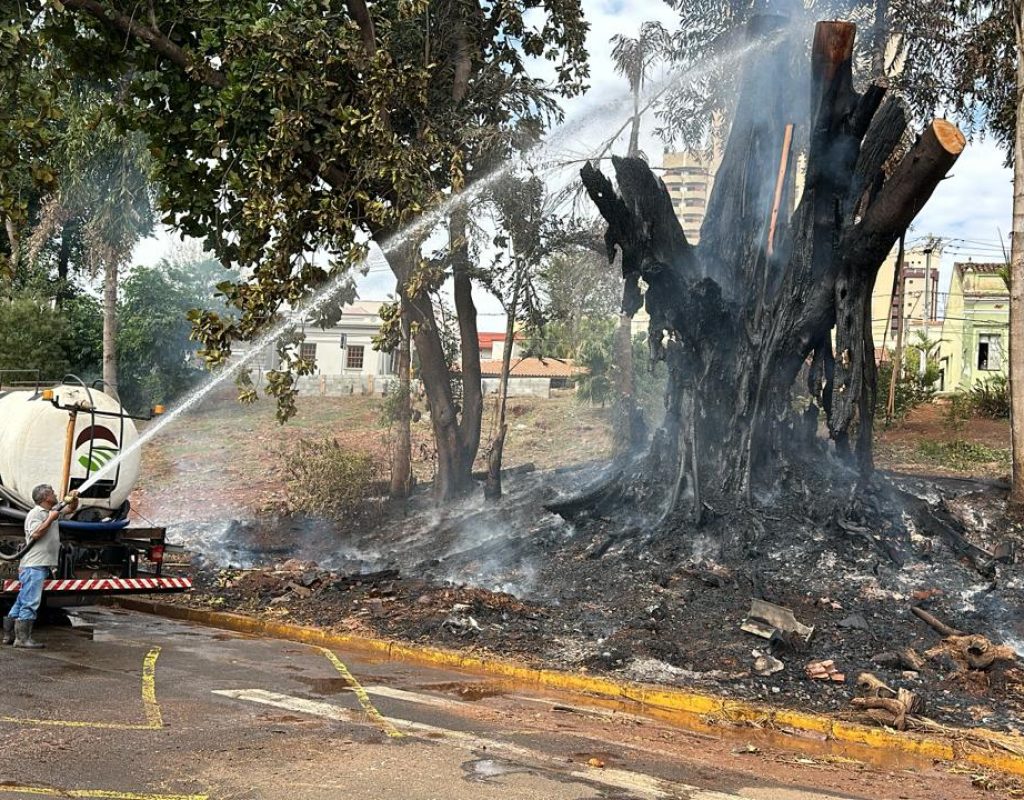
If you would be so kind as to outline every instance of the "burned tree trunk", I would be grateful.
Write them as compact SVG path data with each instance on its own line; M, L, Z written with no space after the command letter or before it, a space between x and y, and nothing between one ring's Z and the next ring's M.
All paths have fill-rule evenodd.
M613 159L618 187L588 163L581 172L583 183L607 223L606 244L610 260L620 250L624 281L623 311L633 315L643 304L651 317L649 340L651 357L668 361L667 417L638 473L649 491L640 494L664 498L669 513L683 511L700 518L704 499L727 494L749 498L758 487L772 486L803 466L818 471L825 454L816 434L823 415L837 453L866 472L871 469L871 433L875 396L875 364L870 322L870 295L881 263L963 149L964 137L949 123L935 120L897 164L891 166L908 124L900 102L886 96L885 82L874 82L861 94L853 86L852 59L855 25L843 22L818 23L812 44L810 122L801 96L786 79L787 44L772 43L784 24L778 17L760 16L752 22L747 35L764 40L745 64L737 108L697 247L686 241L665 186L640 159ZM796 180L791 142L794 128L804 127L807 150L806 174L799 204L789 215ZM808 377L800 398L794 390L802 370ZM859 429L853 448L848 440L855 420Z

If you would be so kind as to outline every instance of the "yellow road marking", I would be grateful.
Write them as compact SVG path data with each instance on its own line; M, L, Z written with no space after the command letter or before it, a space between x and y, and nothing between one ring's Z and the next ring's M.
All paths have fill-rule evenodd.
M0 785L0 794L22 794L80 798L96 798L104 800L208 800L208 795L176 795L146 794L100 790L78 789L62 789L34 786Z
M401 738L405 735L399 731L375 708L367 692L342 661L330 649L323 647L317 647L333 665L350 687L367 716L375 722L389 738Z
M64 720L37 719L0 716L0 723L29 725L112 730L157 730L163 728L162 715L156 698L155 685L155 673L156 663L161 650L160 646L154 646L144 658L142 673L142 687L141 694L146 723L142 724ZM92 797L130 797L127 795L80 795Z
M163 727L162 715L156 698L155 685L155 675L156 663L162 648L156 646L151 649L144 658L142 677L142 700L148 728L159 729Z

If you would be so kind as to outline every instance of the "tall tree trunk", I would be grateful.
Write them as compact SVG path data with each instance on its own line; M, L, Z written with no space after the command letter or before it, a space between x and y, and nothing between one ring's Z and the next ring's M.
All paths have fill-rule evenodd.
M453 253L453 292L460 333L462 397L462 404L458 434L460 480L465 489L471 486L471 473L480 445L483 406L477 313L472 296L472 265L470 261L468 238L469 212L467 208L458 208L452 214L450 222L450 235L454 244Z
M1011 504L1018 510L1024 510L1024 4L1017 3L1014 22L1017 44L1017 105L1014 159L1013 209L1010 274L1010 327L1009 331L1010 363L1012 464Z
M889 0L875 0L874 22L871 35L872 41L871 64L871 79L877 79L884 78L886 70L886 53L891 37L891 30L888 19Z
M118 397L117 340L117 309L118 287L118 268L116 264L108 261L104 266L103 309L103 331L102 340L103 352L102 359L103 365L102 376L108 390Z
M870 469L876 367L870 330L870 296L879 266L962 151L966 140L952 124L938 119L925 130L907 155L890 171L887 166L906 129L906 114L897 100L885 100L886 84L878 81L861 94L854 90L852 73L855 26L842 22L818 23L811 51L811 120L788 79L795 40L768 43L785 24L779 17L765 14L752 19L747 36L766 43L752 51L743 70L737 108L697 248L687 242L665 187L640 159L613 159L618 188L589 164L582 169L583 183L608 225L606 240L611 254L619 250L625 282L623 308L630 315L644 305L651 319L649 343L653 357L666 359L669 375L665 422L654 438L631 497L665 506L679 502L681 511L701 519L703 498L753 499L755 485L773 488L796 470L821 473L824 446L811 444L823 409L837 454L852 458L849 428L858 419L857 459L863 472ZM806 181L799 206L777 232L770 252L767 235L786 130L790 124L807 125L810 135ZM809 399L798 411L792 397L798 375L806 364L810 368Z
M485 484L485 498L491 500L498 499L502 496L501 471L504 444L507 432L506 413L508 388L515 331L515 323L519 300L526 271L521 268L517 271L510 305L505 309L507 319L506 326L505 347L503 351L498 397L496 435L490 446L487 477Z
M396 412L396 421L397 431L394 444L390 493L391 498L399 499L408 497L412 487L411 446L411 358L409 317L404 301L400 301L400 342L398 352L398 398Z
M452 390L450 369L446 359L432 300L426 286L414 295L405 290L415 276L418 259L409 254L405 246L390 249L386 254L389 262L397 278L402 305L407 311L420 366L420 375L425 391L435 443L437 458L434 492L437 501L446 501L468 491L473 485L471 472L473 459L469 457L463 437L472 438L472 432L460 425L459 412ZM465 319L460 312L460 326L471 324L475 330L475 313L470 315ZM476 384L479 385L479 355L476 351ZM473 356L467 355L463 340L463 365ZM475 434L477 445L479 441L479 417L477 417ZM462 380L467 381L465 373Z
M69 221L64 226L61 233L61 241L58 253L57 269L58 283L56 298L57 306L61 308L70 295L68 281L72 236L69 228L73 223Z
M628 150L629 157L635 157L639 156L639 137L641 117L640 104L640 87L636 86L633 90L633 113Z

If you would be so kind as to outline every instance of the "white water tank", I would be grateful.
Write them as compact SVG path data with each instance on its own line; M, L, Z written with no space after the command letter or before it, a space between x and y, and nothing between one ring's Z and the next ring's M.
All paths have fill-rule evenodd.
M75 489L123 450L129 448L139 437L132 419L123 418L124 411L120 403L100 390L71 385L53 387L54 401L45 399L35 390L0 391L0 485L5 493L14 495L24 504L31 507L31 490L41 483L51 484L60 496L64 489ZM117 510L127 499L139 476L140 451L129 454L90 489L82 499L81 506ZM77 408L71 453L70 486L61 487L69 421L73 414L70 408Z

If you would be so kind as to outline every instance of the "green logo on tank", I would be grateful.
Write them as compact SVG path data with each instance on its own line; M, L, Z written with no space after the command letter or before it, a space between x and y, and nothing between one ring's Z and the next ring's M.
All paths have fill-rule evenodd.
M113 432L104 426L94 425L83 429L79 434L76 441L76 449L87 443L91 443L91 449L78 457L77 462L89 472L96 472L118 455L117 440ZM112 446L96 443L99 441L110 442Z

